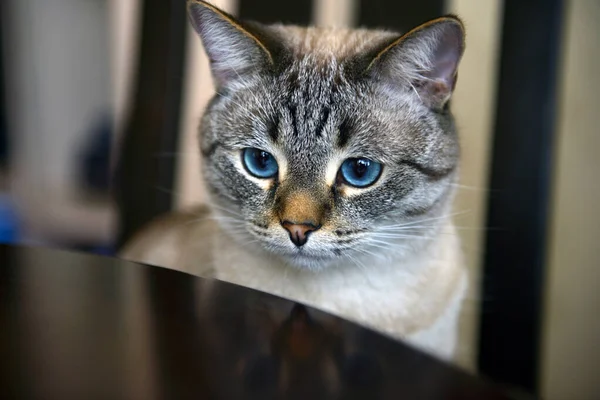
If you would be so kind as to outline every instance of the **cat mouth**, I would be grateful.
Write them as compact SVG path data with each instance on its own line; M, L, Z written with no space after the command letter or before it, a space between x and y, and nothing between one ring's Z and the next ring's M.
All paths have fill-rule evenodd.
M322 260L327 260L333 258L332 256L319 255L315 255L300 253L296 253L288 256L288 257L301 259Z
M334 253L330 250L324 250L308 249L304 247L300 247L290 248L293 246L286 246L279 243L274 243L269 240L265 241L263 249L281 259L287 264L298 267L313 269L320 269L328 265L337 258L339 258L340 254Z
M310 254L300 251L295 252L286 254L284 257L288 264L291 264L292 266L305 268L312 269L321 269L327 266L333 261L335 257L328 255L322 255Z

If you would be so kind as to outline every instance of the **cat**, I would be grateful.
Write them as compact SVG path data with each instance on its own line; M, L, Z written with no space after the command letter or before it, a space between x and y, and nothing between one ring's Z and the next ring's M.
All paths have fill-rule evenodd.
M457 16L446 16L428 22L404 34L380 30L327 28L269 25L239 20L205 1L189 0L188 14L209 58L216 93L201 117L199 136L203 175L209 197L208 205L160 217L136 234L120 253L123 258L235 283L297 301L403 340L440 358L451 360L455 355L460 308L467 289L467 274L451 214L451 207L458 174L459 142L449 104L456 83L458 65L464 51L464 26Z

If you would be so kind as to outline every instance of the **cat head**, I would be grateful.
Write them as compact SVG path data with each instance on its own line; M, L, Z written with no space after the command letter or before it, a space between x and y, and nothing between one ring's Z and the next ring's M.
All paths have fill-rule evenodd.
M390 252L407 251L422 243L423 236L438 229L448 211L459 155L458 139L448 105L457 77L457 68L464 49L464 29L459 19L449 16L430 21L403 35L387 31L324 29L277 25L268 26L241 21L205 2L192 0L188 4L190 19L201 39L209 59L217 93L207 107L200 124L200 146L203 157L203 171L211 202L224 228L243 245L262 249L297 267L317 269Z

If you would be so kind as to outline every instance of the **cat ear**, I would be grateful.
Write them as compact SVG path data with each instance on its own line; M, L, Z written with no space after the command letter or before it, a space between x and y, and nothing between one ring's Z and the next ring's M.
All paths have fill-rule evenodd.
M201 39L209 59L214 80L217 87L221 87L246 78L251 74L256 73L274 62L271 54L263 42L243 24L227 13L204 1L194 0L188 0L188 12L191 23Z
M393 87L398 85L416 92L421 100L428 106L434 109L443 109L452 94L457 78L457 68L465 48L464 41L464 26L458 18L453 16L447 16L426 23L408 32L381 49L371 61L367 69L369 73Z

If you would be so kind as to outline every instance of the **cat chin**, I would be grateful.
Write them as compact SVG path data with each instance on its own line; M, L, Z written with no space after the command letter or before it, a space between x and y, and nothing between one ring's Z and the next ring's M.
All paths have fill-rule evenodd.
M330 257L323 257L298 254L294 255L284 256L284 262L289 266L293 268L312 271L317 272L325 269L331 266L334 262L336 258Z

